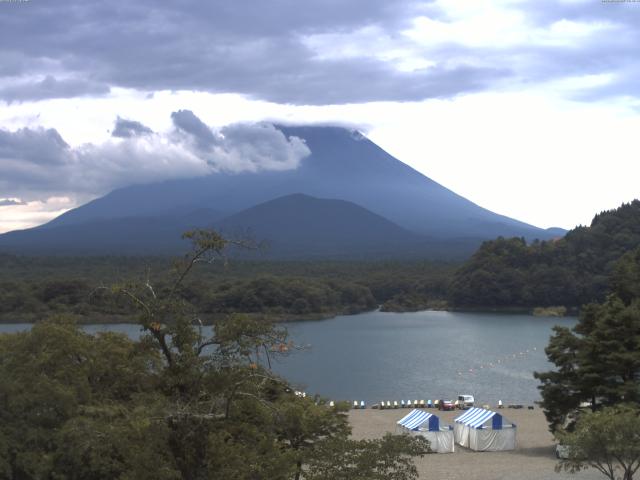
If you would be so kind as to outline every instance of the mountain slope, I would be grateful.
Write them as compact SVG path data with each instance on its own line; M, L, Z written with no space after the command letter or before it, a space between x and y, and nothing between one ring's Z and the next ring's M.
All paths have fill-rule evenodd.
M177 241L166 237L189 226L208 226L215 221L277 198L299 193L320 198L341 200L355 204L406 230L432 239L428 244L431 258L438 252L448 253L435 245L450 246L457 257L459 245L479 244L484 239L491 239L500 235L546 239L559 236L556 229L544 230L488 211L459 196L399 161L358 133L339 127L279 127L287 136L297 136L305 140L312 153L294 170L236 174L219 173L197 178L174 180L119 189L62 215L45 225L26 231L0 235L0 248L18 251L23 247L33 251L98 251L102 248L116 248L116 243L107 239L119 236L124 239L128 237L145 238L151 251L171 250ZM74 227L75 235L65 235L62 230L49 231L63 227ZM216 214L201 216L193 213L204 209ZM146 224L148 234L140 231L141 224ZM122 240L122 248L135 249Z
M90 220L82 223L24 230L10 232L0 236L0 251L12 253L80 255L102 254L153 255L175 254L184 251L189 245L180 238L183 232L201 226L211 226L215 220L220 219L220 213L209 210L200 209L181 216L166 215L161 217L131 217Z
M294 194L275 199L244 210L225 219L215 225L219 230L232 236L251 234L255 239L266 241L265 256L281 258L337 258L346 257L351 258L376 256L393 257L434 256L438 253L444 255L445 245L404 229L384 218L353 203L341 200L321 199L301 194ZM467 242L451 249L449 257L466 253L470 253L473 247Z
M107 219L14 232L0 236L0 249L10 252L50 254L175 254L185 250L188 246L181 238L182 232L195 227L214 227L230 238L253 239L262 246L256 250L235 249L231 255L247 258L294 259L327 258L339 259L374 258L436 258L459 259L467 257L477 246L479 239L452 241L431 239L409 231L355 204L341 200L320 199L301 194L293 194L265 202L222 219L217 219L215 212L201 210L182 217L134 217Z
M127 216L157 216L172 212L188 211L198 207L210 208L231 214L277 197L297 193L303 193L321 198L331 198L351 201L385 217L403 227L415 232L444 238L459 237L494 238L499 235L533 238L549 238L556 235L535 227L484 209L445 188L391 156L360 134L339 127L279 127L287 136L297 136L304 139L312 152L297 169L288 171L233 174L222 173L193 179L181 179L146 185L138 185L120 189L69 212L50 222L50 226L78 223L97 218L115 218Z

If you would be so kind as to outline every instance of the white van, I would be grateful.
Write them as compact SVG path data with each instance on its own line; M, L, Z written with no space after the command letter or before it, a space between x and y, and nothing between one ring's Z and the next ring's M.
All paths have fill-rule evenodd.
M474 405L475 401L473 396L471 395L458 395L458 408L461 409L466 409L474 407Z

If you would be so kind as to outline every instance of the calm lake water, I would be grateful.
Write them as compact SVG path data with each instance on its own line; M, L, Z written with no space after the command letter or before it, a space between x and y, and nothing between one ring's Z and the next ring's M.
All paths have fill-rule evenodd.
M544 353L553 325L574 326L576 318L551 318L520 315L424 311L415 313L394 313L372 312L314 322L294 322L285 324L293 341L306 348L286 358L280 359L273 365L276 371L310 394L318 393L332 399L363 400L370 404L384 400L453 398L459 394L473 394L480 403L517 403L530 404L540 399L533 372L551 369ZM90 325L85 328L92 333L103 330L120 331L136 339L140 333L138 325L115 324L111 325ZM0 333L29 329L27 324L0 325Z

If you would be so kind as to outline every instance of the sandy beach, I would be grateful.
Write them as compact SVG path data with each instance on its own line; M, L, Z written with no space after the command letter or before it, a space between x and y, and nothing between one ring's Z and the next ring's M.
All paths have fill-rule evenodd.
M521 409L506 409L500 410L506 420L516 424L518 429L517 438L518 447L515 451L503 452L474 452L456 445L454 454L430 454L421 459L416 460L421 479L456 480L500 480L504 479L531 480L588 480L605 478L596 470L588 470L573 475L566 473L555 473L554 468L557 463L554 453L554 441L548 429L542 410L537 407L533 410ZM368 439L380 437L387 432L395 432L396 421L408 413L409 409L385 410L351 410L349 417L353 430L353 439ZM430 410L441 418L441 425L452 424L453 420L460 412L441 412Z

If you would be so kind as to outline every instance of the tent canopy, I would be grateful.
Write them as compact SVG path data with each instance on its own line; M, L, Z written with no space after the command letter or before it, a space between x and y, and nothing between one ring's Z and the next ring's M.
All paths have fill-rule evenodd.
M474 407L455 419L454 420L455 422L474 429L480 429L491 420L491 428L495 430L499 430L503 428L503 418L501 414L481 408Z
M428 431L440 431L439 423L439 419L437 416L423 410L414 409L407 415L398 421L397 424L410 430L416 430L428 423Z

